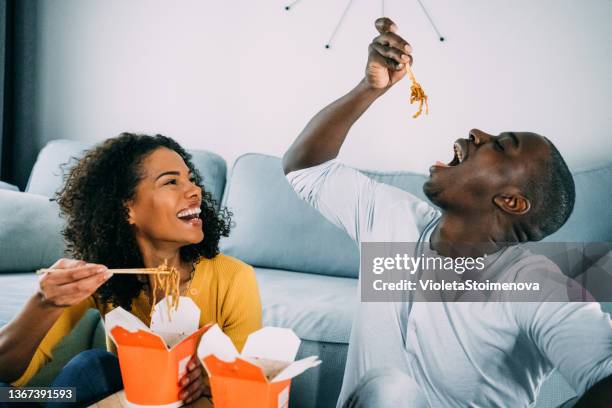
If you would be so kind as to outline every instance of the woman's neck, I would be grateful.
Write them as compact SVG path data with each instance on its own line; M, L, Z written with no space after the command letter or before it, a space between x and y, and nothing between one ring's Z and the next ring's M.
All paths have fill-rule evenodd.
M174 248L170 249L162 248L155 248L143 245L141 245L140 248L143 261L145 268L155 268L167 262L168 268L176 268L179 272L181 279L180 278L181 283L188 281L190 278L193 267L190 263L182 261L180 254L180 248ZM154 275L149 275L150 282L153 276Z

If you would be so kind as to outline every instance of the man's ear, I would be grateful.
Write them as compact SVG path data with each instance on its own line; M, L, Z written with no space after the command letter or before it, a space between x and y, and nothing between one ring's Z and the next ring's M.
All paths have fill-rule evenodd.
M517 190L516 191L506 192L498 194L493 198L493 201L497 207L506 212L512 215L523 215L527 213L531 208L531 204L529 200L523 195L521 191Z

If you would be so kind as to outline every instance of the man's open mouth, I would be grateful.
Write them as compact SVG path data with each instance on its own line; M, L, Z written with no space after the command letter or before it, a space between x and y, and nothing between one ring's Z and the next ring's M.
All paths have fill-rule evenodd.
M433 166L447 168L456 166L464 162L467 158L467 146L464 146L463 140L459 139L454 143L453 147L453 151L454 155L452 160L447 164L441 161L437 161Z
M195 208L191 208L185 209L180 211L177 215L178 218L183 221L188 222L192 220L199 219L199 216L201 212L201 208L197 207L193 207Z

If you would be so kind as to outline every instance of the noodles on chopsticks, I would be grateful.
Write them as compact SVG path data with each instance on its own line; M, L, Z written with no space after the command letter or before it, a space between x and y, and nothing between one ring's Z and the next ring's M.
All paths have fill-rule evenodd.
M153 298L151 313L152 318L157 301L157 289L159 288L164 291L165 298L168 311L168 317L171 321L171 314L172 310L178 310L180 293L180 275L178 269L174 267L169 267L167 259L165 259L164 263L155 268L141 268L119 269L107 269L114 274L140 274L153 275L153 286L152 290ZM48 268L44 268L36 271L37 276L47 273L54 273L58 269Z
M168 315L168 319L171 320L171 314L172 310L178 310L180 293L180 275L177 268L173 267L168 267L167 259L156 269L160 272L153 275L153 286L152 291L153 297L152 301L151 316L152 318L157 302L157 291L158 287L163 290L167 308Z

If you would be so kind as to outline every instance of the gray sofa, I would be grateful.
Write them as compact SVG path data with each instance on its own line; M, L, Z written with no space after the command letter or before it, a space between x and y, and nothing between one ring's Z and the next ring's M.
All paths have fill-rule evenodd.
M283 176L279 158L256 154L247 154L238 158L228 172L224 160L211 152L192 151L194 162L203 175L205 186L222 205L229 207L234 214L235 225L229 238L222 240L222 251L243 260L255 267L263 304L264 325L291 327L302 340L299 356L319 355L323 361L322 365L305 373L293 381L291 394L291 408L334 407L341 386L353 313L358 297L357 278L359 257L356 246L344 233L333 226L294 195ZM35 269L49 265L62 255L61 224L56 204L48 199L61 186L63 173L90 144L57 139L40 151L25 193L0 189L0 325L4 324L14 316L36 285ZM577 200L575 211L568 223L548 240L559 242L612 242L612 193L609 188L612 177L612 166L575 173ZM54 361L39 373L31 384L43 385L49 382L66 360L81 350L92 347L104 347L104 333L98 313L91 310L73 333L56 348ZM555 407L575 394L559 374L554 373L542 386L536 406L540 408ZM426 176L404 172L363 172L369 176L396 186L424 198L421 188Z

